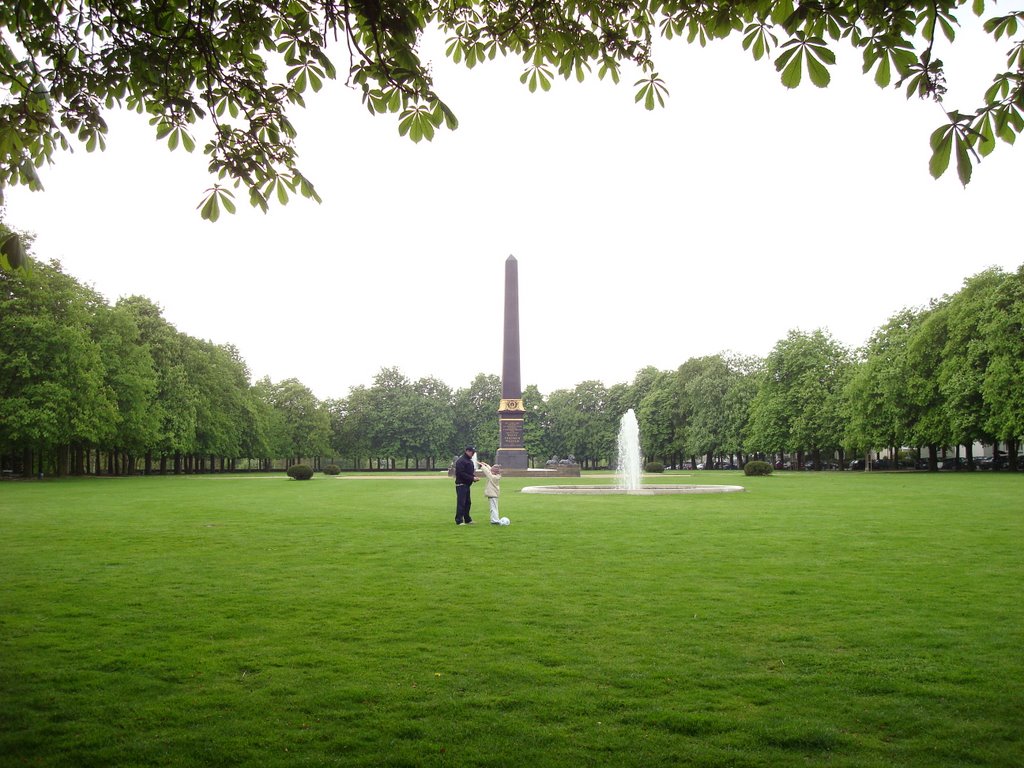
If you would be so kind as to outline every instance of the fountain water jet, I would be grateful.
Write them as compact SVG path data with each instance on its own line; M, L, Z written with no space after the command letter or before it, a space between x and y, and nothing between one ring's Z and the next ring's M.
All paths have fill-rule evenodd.
M638 491L641 487L641 461L639 431L639 426L634 412L631 407L621 418L617 444L618 454L618 466L617 470L618 486L626 491Z

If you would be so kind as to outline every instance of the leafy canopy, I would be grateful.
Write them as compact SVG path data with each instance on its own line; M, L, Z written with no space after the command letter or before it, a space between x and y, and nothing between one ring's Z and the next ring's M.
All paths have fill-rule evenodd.
M862 52L863 68L880 87L903 87L908 95L942 100L945 88L940 49L953 43L964 0L940 0L904 3L759 0L748 2L686 2L678 0L571 0L560 2L521 2L517 0L157 0L24 0L0 5L0 192L13 183L41 189L40 168L76 142L90 151L104 148L107 130L102 111L120 106L144 115L167 147L192 152L201 140L214 181L200 205L201 215L211 221L235 209L235 190L245 190L251 205L266 211L272 200L285 204L294 193L317 200L317 191L297 166L296 132L287 114L341 70L347 84L360 92L369 112L396 114L399 133L415 142L432 139L438 129L458 127L457 117L434 90L429 63L421 60L417 47L426 28L438 28L446 37L446 56L470 68L499 54L523 59L522 82L531 90L548 90L554 77L581 80L592 74L618 82L625 64L640 69L635 100L649 110L664 105L668 91L650 55L654 38L681 38L701 45L736 34L755 60L773 58L784 87L797 87L807 79L820 88L830 84L834 44L844 41ZM938 178L954 159L961 183L969 183L973 164L994 149L997 138L1012 144L1024 126L1024 39L1016 39L1007 54L1007 70L998 73L975 111L947 111L948 121L932 133L930 171ZM983 28L997 40L1016 37L1024 11L988 18ZM973 13L983 15L985 0L972 0Z

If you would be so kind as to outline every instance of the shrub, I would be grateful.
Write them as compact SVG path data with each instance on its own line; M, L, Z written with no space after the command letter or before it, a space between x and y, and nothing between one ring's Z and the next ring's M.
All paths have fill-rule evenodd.
M295 464L287 469L287 475L292 478L298 480L307 480L312 478L313 474L312 468L304 464Z
M744 466L744 474L747 476L766 476L772 474L773 468L771 464L764 461L755 460L753 461L748 461Z
M329 464L323 467L322 472L326 475L339 475L341 470L340 467L334 464Z
M649 462L644 466L644 471L648 473L663 473L665 469L664 465L660 462Z

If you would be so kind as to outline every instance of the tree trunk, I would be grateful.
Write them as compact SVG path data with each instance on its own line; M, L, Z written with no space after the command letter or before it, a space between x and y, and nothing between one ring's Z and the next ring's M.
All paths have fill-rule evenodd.
M929 471L938 471L938 447L933 444L928 446L929 456Z

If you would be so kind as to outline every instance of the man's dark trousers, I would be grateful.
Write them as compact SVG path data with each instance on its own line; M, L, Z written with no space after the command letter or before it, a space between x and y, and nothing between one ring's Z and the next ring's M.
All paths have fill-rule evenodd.
M470 511L471 505L470 486L466 484L456 484L457 503L455 521L457 523L471 523Z

